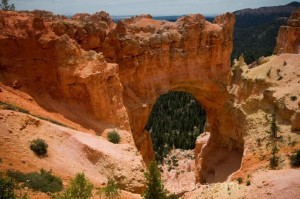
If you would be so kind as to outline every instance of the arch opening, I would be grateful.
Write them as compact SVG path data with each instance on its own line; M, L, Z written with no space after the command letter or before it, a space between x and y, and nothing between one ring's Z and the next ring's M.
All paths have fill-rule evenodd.
M206 111L192 94L181 91L171 91L158 97L152 109L147 123L145 128L150 134L155 155L155 159L159 164L160 169L162 173L162 177L165 187L170 193L179 194L189 190L196 186L195 173L196 169L195 164L195 154L194 150L198 136L204 132L206 121Z
M240 122L244 120L242 113L233 110L230 103L218 104L218 100L214 103L210 100L205 98L197 92L189 92L188 89L178 89L181 91L171 91L158 97L151 109L145 129L148 135L149 143L152 143L155 155L155 159L161 163L161 170L165 186L169 191L177 194L195 188L197 184L223 182L229 179L233 179L234 173L240 169L242 161L243 151L243 141L242 130L237 125L237 117Z
M152 142L153 148L155 152L155 159L161 163L168 154L172 149L193 150L195 147L195 142L198 136L204 131L206 120L206 112L204 108L202 108L201 104L196 100L192 94L180 91L171 91L166 94L164 94L158 97L153 107L151 112L147 123L145 128L151 135Z

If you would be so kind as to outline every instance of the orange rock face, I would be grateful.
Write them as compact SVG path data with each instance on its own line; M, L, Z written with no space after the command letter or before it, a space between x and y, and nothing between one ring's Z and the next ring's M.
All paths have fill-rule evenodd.
M203 16L199 14L182 17L174 23L163 21L155 21L148 15L131 18L114 24L107 14L103 12L93 15L81 14L69 19L41 12L24 13L20 12L0 12L0 65L1 71L0 76L1 82L11 86L17 80L20 88L31 94L37 101L42 93L46 93L56 100L79 105L84 110L97 117L99 121L108 123L115 127L131 131L136 146L140 151L146 163L154 157L150 136L144 129L151 110L158 96L169 91L184 91L193 94L206 110L208 120L206 131L210 132L211 136L205 148L202 152L202 165L198 181L206 182L209 173L214 172L218 163L223 161L225 157L213 155L215 151L236 151L240 154L243 150L243 131L244 125L238 125L244 122L243 112L233 106L233 97L227 92L227 84L231 78L230 59L232 48L232 36L235 20L234 15L229 13L216 17L214 23L207 22Z
M279 34L277 40L277 45L275 49L275 53L277 54L286 53L293 53L297 54L300 53L300 9L298 9L294 12L293 12L288 22L287 26L281 26L279 32Z
M42 93L48 93L56 100L62 99L70 103L74 103L78 104L94 114L97 118L121 127L127 129L129 128L127 113L122 100L122 94L123 88L118 76L119 70L117 64L108 64L102 54L91 51L84 51L76 41L72 39L66 34L60 35L55 32L56 23L63 19L51 17L44 17L39 14L31 13L1 12L0 17L1 24L0 47L1 81L9 85L13 85L16 80L19 86L37 98Z

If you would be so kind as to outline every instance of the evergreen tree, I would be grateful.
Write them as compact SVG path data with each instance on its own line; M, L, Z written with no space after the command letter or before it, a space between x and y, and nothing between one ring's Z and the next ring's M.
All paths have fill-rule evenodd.
M272 114L271 129L271 137L273 138L277 138L277 133L278 127L276 123L276 121L275 110L273 114Z
M2 10L6 11L11 10L15 10L15 8L14 4L9 5L8 1L10 0L1 0L0 7Z
M157 163L154 161L152 161L149 166L147 172L145 173L146 183L146 190L144 193L144 199L166 199L166 192L164 189L164 187L161 181L161 178L160 173L157 167Z
M65 191L64 193L56 195L54 198L57 199L89 199L92 197L92 193L93 187L92 183L86 178L84 173L77 173L74 179L72 179L69 186Z

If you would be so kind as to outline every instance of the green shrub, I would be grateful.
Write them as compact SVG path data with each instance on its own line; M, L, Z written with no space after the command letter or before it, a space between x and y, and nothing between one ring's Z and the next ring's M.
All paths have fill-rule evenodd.
M102 195L104 195L106 199L114 199L119 197L120 193L120 191L117 184L113 179L109 179L108 183L105 187L101 188L98 192L99 197L102 198Z
M274 113L272 115L271 127L270 130L272 139L273 138L277 138L277 134L278 128L276 121L276 119L275 110Z
M250 186L251 184L250 180L247 180L246 185L246 186Z
M37 138L39 139L33 140L30 144L30 148L33 152L34 151L35 154L39 156L43 156L47 154L47 152L48 144L44 141L46 140L41 139Z
M55 199L88 199L92 197L92 194L93 186L88 179L87 180L84 174L85 173L80 173L76 174L75 178L71 180L69 187L66 189L64 193L54 196Z
M179 196L177 196L173 194L170 195L166 198L169 199L179 199Z
M118 144L119 143L121 138L120 139L120 135L115 131L111 131L113 132L109 132L107 135L107 139L111 142L115 144Z
M74 129L72 128L67 126L57 121L37 115L31 113L27 110L24 109L11 104L0 101L0 107L6 110L10 110L20 112L27 114L28 114L39 119L47 121L52 123L58 125L69 128Z
M10 104L0 101L0 107L4 108L3 109L15 111L24 113L29 114L29 111L21 108L14 105Z
M272 155L270 158L269 162L270 161L269 165L270 163L270 168L272 169L276 169L278 166L279 161L279 157L275 155Z
M17 181L17 182L24 183L24 186L32 189L36 191L46 192L45 193L49 192L53 193L62 191L63 187L62 179L58 177L53 175L51 171L47 171L43 169L41 169L39 174L38 172L24 173L18 171L14 171L10 170L7 172L8 176L9 176Z
M146 184L146 189L143 196L144 198L145 199L166 199L166 192L163 185L161 180L160 173L157 167L157 163L154 161L152 162L151 162L146 173L145 172Z
M296 101L297 100L297 96L291 96L290 99L292 101Z
M269 162L271 170L272 169L276 169L278 167L279 161L279 157L276 155L279 151L278 147L275 145L272 147L271 156L269 160L271 162Z
M291 163L292 166L295 167L300 167L300 150L297 150L296 154L295 154L290 157Z
M14 179L18 182L25 182L27 180L27 176L26 174L19 171L9 170L8 169L7 174L8 176Z
M243 178L242 177L238 177L237 180L240 185L243 181Z
M14 184L13 180L10 178L5 177L3 174L0 174L0 199L15 199L16 197L15 193L14 192L15 185Z

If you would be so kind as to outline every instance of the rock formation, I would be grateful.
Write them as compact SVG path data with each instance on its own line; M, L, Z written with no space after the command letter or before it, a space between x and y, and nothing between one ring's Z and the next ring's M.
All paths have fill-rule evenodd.
M88 115L75 122L82 123L92 129L97 125L88 121L93 118L110 126L126 130L132 133L134 143L147 164L154 156L150 135L144 129L151 110L158 96L169 91L184 91L193 94L205 109L207 114L206 131L211 134L206 146L196 151L196 157L201 153L197 167L196 182L213 182L226 180L228 176L237 170L241 173L248 169L247 164L252 155L251 150L254 146L252 136L259 122L251 113L258 110L269 115L276 106L278 118L290 125L292 120L294 128L298 129L299 114L295 112L297 108L296 102L286 106L281 99L283 91L288 92L289 80L297 82L296 69L298 56L283 55L251 70L241 61L235 66L233 74L230 65L230 57L232 49L232 36L235 20L234 15L229 13L216 17L214 23L207 22L201 14L185 16L175 22L159 21L154 20L148 15L139 16L114 23L107 13L102 12L92 15L79 13L70 19L45 12L0 12L0 79L3 84L28 93L42 106L52 111L61 112L57 108L44 103L42 96L49 96L56 102L67 104L75 115ZM281 70L285 60L288 70L289 79L285 78ZM276 85L283 77L286 86L276 90ZM288 42L283 49L296 49ZM72 120L72 115L60 112ZM291 20L290 25L296 24ZM294 60L290 64L287 60Z
M102 54L94 51L86 51L82 49L78 43L66 34L60 34L56 30L65 31L62 27L58 28L58 23L65 20L48 14L45 18L45 13L35 12L31 13L1 12L0 17L1 25L0 46L4 46L0 50L1 81L8 85L12 85L16 82L34 97L46 92L50 94L54 99L62 99L70 103L75 103L94 113L96 117L106 122L112 123L126 129L129 128L127 113L123 103L123 98L122 94L123 88L118 75L119 71L117 64L108 64ZM82 42L79 31L83 31L80 26L76 26L76 37ZM82 45L89 43L93 36L87 36ZM71 28L67 28L68 32L73 30ZM67 22L61 22L67 24Z
M277 45L275 49L275 53L277 54L284 53L300 53L300 8L299 8L292 14L286 26L281 26L279 32L279 34L277 38Z
M235 114L226 89L227 83L231 76L230 63L230 56L232 49L232 36L234 21L234 16L229 13L216 17L214 24L207 22L203 16L198 14L183 17L174 23L163 21L155 21L149 15L134 17L114 24L107 14L103 12L93 15L79 14L70 19L52 15L47 12L36 12L31 13L1 12L1 34L0 45L8 48L1 48L0 56L1 70L1 80L10 86L16 81L25 90L38 98L37 93L47 92L55 99L79 104L88 111L93 112L98 119L124 129L131 130L136 145L147 163L153 156L153 151L150 136L144 129L148 117L157 97L171 90L185 91L193 94L207 111L209 125L207 129L212 135L206 151L207 156L217 148L226 148L230 150L243 150L243 142L239 128L235 125L236 121ZM204 163L203 170L213 170L214 164Z

